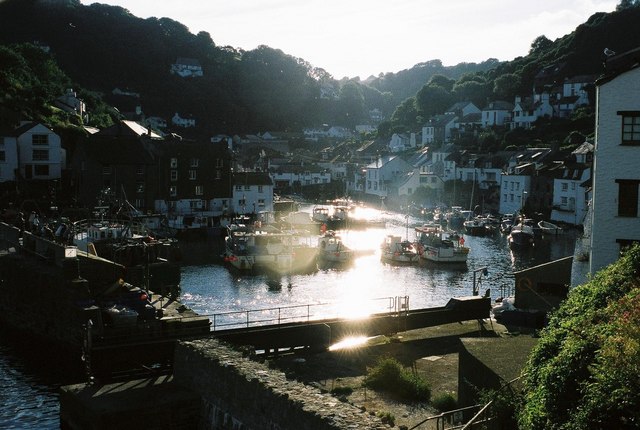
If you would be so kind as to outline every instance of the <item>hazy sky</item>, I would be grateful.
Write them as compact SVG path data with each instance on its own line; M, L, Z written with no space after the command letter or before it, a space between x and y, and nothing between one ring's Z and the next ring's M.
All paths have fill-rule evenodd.
M620 0L539 0L522 2L511 0L339 0L308 1L302 0L104 0L98 2L122 6L138 17L168 17L187 26L192 33L208 31L216 45L252 50L259 45L267 45L304 60L331 73L335 78L376 75L382 72L397 72L424 61L439 59L447 66L463 62L478 62L491 58L507 61L527 54L533 40L543 34L552 41L571 32L596 12L612 12ZM84 4L96 3L90 0L80 0Z

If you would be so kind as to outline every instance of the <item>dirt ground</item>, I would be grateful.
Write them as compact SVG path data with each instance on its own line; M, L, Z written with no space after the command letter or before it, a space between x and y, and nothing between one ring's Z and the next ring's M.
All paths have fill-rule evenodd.
M288 377L317 387L322 390L329 392L338 387L348 387L353 390L350 394L338 396L343 400L371 413L391 413L395 418L395 426L410 428L427 418L441 413L428 404L422 403L407 404L395 400L384 392L377 392L362 386L368 367L373 367L380 357L394 357L405 366L413 370L430 384L432 399L440 394L451 393L457 399L458 381L458 361L460 346L460 339L472 337L498 337L504 335L506 328L486 319L482 325L476 321L457 323L399 333L390 337L382 336L369 339L364 346L318 353L304 352L269 358L270 365L281 369ZM422 425L420 429L435 428L435 421L430 425Z

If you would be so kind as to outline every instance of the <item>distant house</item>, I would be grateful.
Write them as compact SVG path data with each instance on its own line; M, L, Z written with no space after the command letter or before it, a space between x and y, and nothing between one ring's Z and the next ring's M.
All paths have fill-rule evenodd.
M389 142L388 147L389 151L393 153L400 152L416 147L415 140L415 134L412 133L409 137L405 134L398 133L394 133L391 138Z
M593 170L593 194L591 226L590 271L592 275L601 269L617 260L621 252L629 245L640 242L640 212L639 208L640 162L640 70L638 66L640 58L640 47L631 51L608 58L605 63L606 75L596 82L596 131L595 154Z
M0 182L16 181L15 173L18 169L18 154L17 137L10 132L5 133L0 133Z
M369 164L366 168L365 182L363 191L367 195L381 198L386 197L390 194L391 184L401 176L405 175L409 172L413 171L413 166L398 156L385 156L380 158L374 163Z
M482 110L473 103L469 101L464 101L462 102L458 102L453 105L446 110L444 114L451 114L455 115L460 118L472 114L480 114Z
M452 135L452 131L456 126L456 122L457 116L453 114L445 114L441 115L437 115L429 119L426 125L422 126L422 137L421 141L422 145L441 144L450 142Z
M66 112L73 113L79 116L84 122L86 111L86 107L84 101L78 98L76 92L72 89L67 89L66 93L58 98L54 101L54 105L59 108Z
M328 129L327 133L327 137L341 139L345 139L350 138L353 136L352 132L348 129L344 127L337 126L333 126Z
M260 212L273 212L273 205L274 185L272 180L268 173L252 172L241 172L239 173L234 173L232 179L232 210L238 214L256 214Z
M525 174L504 174L501 179L500 190L500 196L499 213L504 214L521 212L525 206L531 187L531 176L525 172L522 172Z
M552 117L554 112L552 106L549 101L549 93L542 93L542 94L534 96L534 98L529 97L523 98L519 96L516 96L510 125L511 129L520 128L529 129L539 118L548 117Z
M172 118L172 124L173 124L179 127L186 128L195 127L196 123L195 119L189 116L187 117L182 117L177 111Z
M331 172L316 164L302 163L293 163L289 162L281 164L276 167L273 160L269 160L269 168L276 190L283 190L292 189L297 192L303 187L321 184L327 184L331 182L332 176Z
M200 63L197 59L191 58L182 57L178 57L175 63L171 65L171 73L180 76L184 78L189 77L202 77L204 72Z
M167 126L167 121L163 118L156 116L151 116L146 118L145 123L149 126L154 129L166 129L168 125Z
M482 124L483 128L494 126L502 126L510 122L514 106L510 103L505 101L493 101L482 109Z
M561 222L574 225L582 225L586 214L587 214L591 172L591 166L587 165L574 165L564 168L562 177L554 180L553 198L552 209L550 219L555 222Z
M33 179L47 180L60 179L62 174L62 170L66 168L66 151L62 148L60 136L59 136L43 124L32 122L25 122L13 132L17 144L19 165L18 166L18 173L20 177L28 180Z

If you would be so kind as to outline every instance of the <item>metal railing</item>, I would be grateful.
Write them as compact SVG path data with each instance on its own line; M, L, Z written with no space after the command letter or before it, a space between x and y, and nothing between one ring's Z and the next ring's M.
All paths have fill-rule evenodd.
M206 315L200 315L200 317L209 317L212 323L211 331L233 328L247 328L266 325L280 325L293 322L309 322L316 320L342 317L336 310L325 310L340 304L332 303L296 305L267 308L225 312ZM371 302L387 302L386 308L379 308L378 312L400 313L409 311L409 296L396 296L371 299ZM377 313L372 307L370 313ZM342 316L347 319L352 316Z

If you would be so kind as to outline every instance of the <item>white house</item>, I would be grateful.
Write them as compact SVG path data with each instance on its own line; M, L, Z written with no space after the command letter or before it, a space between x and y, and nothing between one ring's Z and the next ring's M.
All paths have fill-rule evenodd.
M500 199L499 212L502 214L521 212L526 203L526 200L530 191L531 183L531 177L527 175L504 174L506 175L502 175L500 186Z
M420 181L421 174L417 170L413 170L398 178L396 182L397 192L398 196L410 196L421 186Z
M175 125L179 127L187 128L191 127L195 127L196 123L195 119L190 117L184 118L178 113L176 112L172 118L172 123Z
M473 103L469 101L464 101L462 102L458 102L453 105L445 111L445 114L452 114L457 116L461 118L471 114L477 114L481 113L481 109L479 108Z
M549 100L549 93L544 93L540 94L536 94L533 98L526 98L524 99L516 95L512 116L511 129L518 128L518 127L529 129L538 118L549 117L553 117L553 108Z
M606 73L604 77L596 81L596 134L593 173L593 195L592 204L590 260L590 273L593 274L618 259L621 251L627 246L640 240L639 204L640 164L640 70L638 66L640 58L640 47L628 52L608 58L605 63Z
M20 176L26 179L39 179L44 180L61 179L62 170L66 167L66 152L61 145L61 140L59 136L41 123L25 122L13 132L16 138L18 151L18 167Z
M232 179L232 187L231 210L238 214L256 214L260 212L273 212L273 192L274 186L269 174L260 172L242 172L240 173L234 173Z
M413 166L398 156L385 156L380 158L374 163L367 166L366 169L364 189L364 193L382 198L387 197L389 193L390 186L395 180L413 170Z
M83 121L85 120L86 106L83 100L77 98L76 92L72 89L67 89L66 93L55 100L54 103L57 107L67 112L74 113L80 117Z
M199 77L203 76L203 71L202 67L200 63L197 59L181 57L178 57L175 63L171 65L171 73L176 74L182 77Z
M416 142L415 133L411 133L410 137L405 134L394 133L391 138L388 145L389 151L395 153L404 151L416 147Z
M590 166L582 165L565 169L561 178L554 179L552 210L550 216L550 220L554 222L563 222L568 224L577 225L583 224L588 207L589 194L588 189L589 180L591 175L591 170Z
M422 137L421 144L424 145L436 143L446 143L450 142L452 136L452 132L456 127L457 116L453 114L445 114L441 115L437 115L429 119L429 121L422 128Z
M17 140L15 136L0 136L0 182L15 181L15 172L19 165Z
M273 180L276 188L296 187L297 186L303 187L312 185L327 184L331 182L332 175L331 172L325 170L308 168L304 170L296 169L288 170L286 165L271 173L271 177Z
M501 126L510 122L512 113L514 107L511 103L504 101L492 101L487 106L482 109L482 124L483 128L494 126Z

